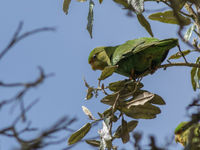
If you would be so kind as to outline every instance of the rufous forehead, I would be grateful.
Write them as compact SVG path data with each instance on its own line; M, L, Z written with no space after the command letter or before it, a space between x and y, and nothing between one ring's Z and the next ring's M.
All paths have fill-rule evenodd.
M92 64L94 61L95 60L91 58L89 61L89 64Z

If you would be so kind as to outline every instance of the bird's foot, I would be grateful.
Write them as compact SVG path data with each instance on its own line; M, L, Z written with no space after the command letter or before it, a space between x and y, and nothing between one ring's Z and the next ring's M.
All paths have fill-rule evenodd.
M150 74L151 74L155 73L158 68L156 67L150 69Z
M132 68L131 73L129 79L135 81L136 81L135 74L134 68L133 70Z

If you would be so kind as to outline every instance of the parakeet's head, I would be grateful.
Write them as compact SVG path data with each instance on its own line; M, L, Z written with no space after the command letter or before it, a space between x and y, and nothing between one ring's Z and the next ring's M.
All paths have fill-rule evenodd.
M93 49L90 54L88 59L88 63L90 64L93 70L103 70L107 65L108 67L108 63L110 62L110 60L106 53L105 48L106 47L100 47Z
M185 132L186 133L184 130L185 125L189 122L181 122L176 128L174 132L175 136L175 140L177 144L177 142L183 145L184 146L185 146L187 137L184 137L187 135L182 134Z
M181 133L184 129L184 126L189 122L181 122L176 128L174 132L176 134L177 134Z

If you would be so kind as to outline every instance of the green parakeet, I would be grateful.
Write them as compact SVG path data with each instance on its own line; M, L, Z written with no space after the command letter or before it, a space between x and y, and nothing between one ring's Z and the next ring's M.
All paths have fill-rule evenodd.
M144 37L138 39L130 40L121 45L119 45L111 47L98 47L92 50L92 51L89 56L88 61L91 66L93 70L102 70L107 66L113 65L114 66L118 66L115 72L122 75L129 77L136 78L140 76L141 75L146 75L149 73L153 73L156 69L156 67L162 63L165 59L170 49L178 45L178 39L171 38L169 39L159 40L155 38L153 38Z
M190 122L181 122L176 128L174 134L175 132L175 141L180 143L185 147L189 148L191 150L199 150L200 148L200 124L198 123L194 124Z

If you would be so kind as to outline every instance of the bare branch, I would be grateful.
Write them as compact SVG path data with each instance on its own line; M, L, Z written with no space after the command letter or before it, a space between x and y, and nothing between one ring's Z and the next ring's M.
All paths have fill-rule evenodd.
M25 94L32 88L36 87L40 84L44 82L45 79L52 76L54 74L50 73L52 74L45 74L43 69L40 66L39 68L40 74L38 78L34 81L23 83L6 83L0 82L0 86L5 87L21 87L19 86L25 87L20 91L15 95L15 96L11 98L6 100L2 100L0 103L0 107L1 109L3 105L12 103L13 102L17 100L18 100L22 103L20 103L22 108L23 108L22 99Z
M24 109L18 117L17 116L13 123L13 126L17 124L17 122L21 119L19 118L23 118L21 117L26 115L24 114L29 111L35 104L39 102L39 99L34 100L31 104L30 103L28 107Z
M16 30L16 31L13 36L11 40L6 47L0 54L0 59L2 59L9 50L16 44L23 39L34 34L36 34L40 32L44 32L49 31L47 32L51 31L55 31L55 28L49 27L45 27L36 29L26 32L21 35L19 35L23 27L23 22L20 22Z
M189 63L171 63L169 64L164 64L157 67L160 68L164 68L165 69L169 67L178 66L192 67L200 68L200 65L199 64Z
M6 88L10 88L14 87L16 88L20 88L21 90L16 93L12 98L0 101L0 110L4 105L14 104L12 108L10 109L17 107L15 106L19 104L20 110L19 115L16 115L16 118L12 121L11 125L8 125L4 128L0 127L0 136L6 136L10 138L12 138L16 140L20 146L19 150L33 150L43 148L52 145L58 144L67 140L67 136L57 138L56 136L55 138L56 133L63 131L71 132L75 131L69 128L69 126L77 120L75 118L69 119L66 117L62 118L47 129L44 131L39 131L39 129L34 127L31 127L31 122L27 117L27 112L31 110L31 109L39 100L38 98L26 106L24 103L24 97L27 92L31 89L38 86L42 83L43 83L45 79L53 75L54 74L45 74L43 68L38 66L40 74L39 75L35 80L28 82L5 83L4 81L0 81L0 87ZM23 26L23 22L20 22L12 38L6 47L0 54L0 59L2 59L12 47L20 41L34 34L45 31L56 31L54 30L56 29L47 27L35 29L24 33L20 35L20 33L22 30ZM36 136L29 140L22 134L27 133L25 134L34 132L38 133L37 136ZM19 130L18 124L21 119L23 120L22 125ZM13 103L16 102L18 103Z

